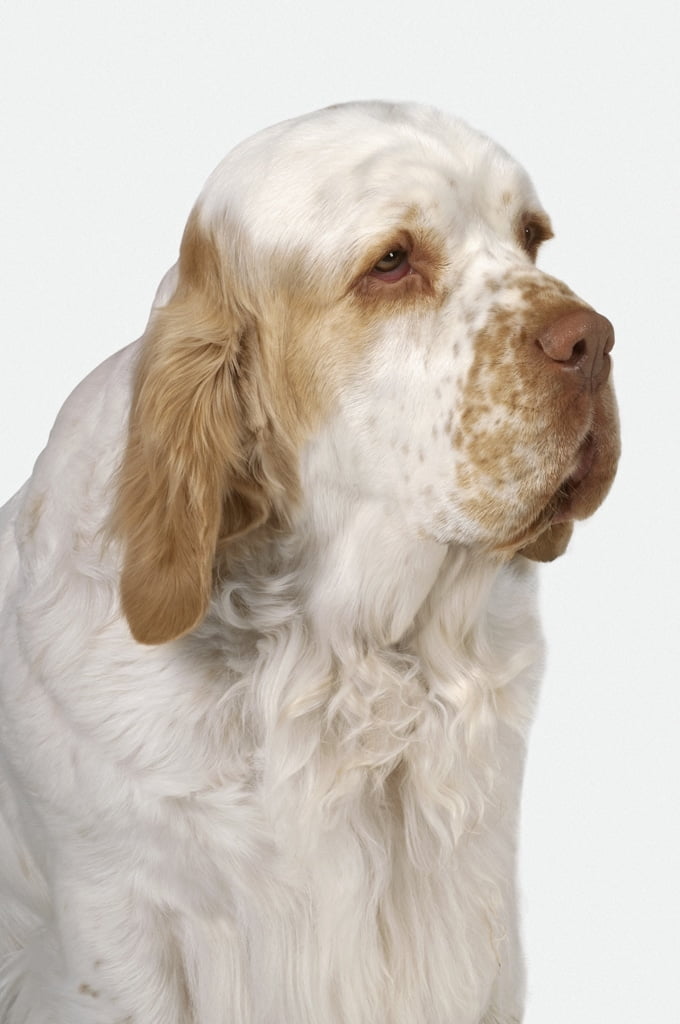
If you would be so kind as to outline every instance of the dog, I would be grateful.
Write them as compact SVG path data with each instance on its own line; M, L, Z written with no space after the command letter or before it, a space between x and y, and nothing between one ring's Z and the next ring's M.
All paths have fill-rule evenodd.
M504 150L457 119L420 105L367 102L336 106L269 128L238 146L211 175L187 221L178 260L159 287L145 334L88 375L66 402L30 479L1 512L0 865L0 1022L14 1024L518 1024L525 990L516 898L517 819L526 742L541 673L543 647L536 609L536 564L564 553L575 521L593 514L613 482L619 453L617 414L610 370L613 329L609 321L534 262L552 227L525 172Z

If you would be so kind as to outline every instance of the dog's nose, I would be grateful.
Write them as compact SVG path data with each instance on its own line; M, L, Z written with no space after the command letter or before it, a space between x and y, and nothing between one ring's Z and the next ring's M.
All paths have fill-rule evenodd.
M579 309L562 315L542 330L536 340L537 344L547 357L562 370L577 374L590 381L593 388L600 386L608 377L610 366L609 354L614 344L614 331L610 320L591 310Z

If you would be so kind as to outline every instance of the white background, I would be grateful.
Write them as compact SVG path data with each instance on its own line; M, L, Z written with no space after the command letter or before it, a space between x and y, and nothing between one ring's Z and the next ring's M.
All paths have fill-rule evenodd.
M185 217L206 175L232 144L266 124L339 100L370 97L420 99L456 112L503 143L529 168L557 229L540 262L614 320L617 330L616 373L623 425L624 455L615 489L596 519L580 527L566 558L541 570L549 663L528 766L522 844L526 945L531 973L527 1024L639 1024L680 1022L680 874L678 833L679 637L678 576L678 432L680 192L680 94L678 0L645 3L644 9L590 0L437 3L432 0L345 0L338 4L273 2L0 0L0 501L10 496L28 474L63 398L91 367L141 332L157 282L175 257Z

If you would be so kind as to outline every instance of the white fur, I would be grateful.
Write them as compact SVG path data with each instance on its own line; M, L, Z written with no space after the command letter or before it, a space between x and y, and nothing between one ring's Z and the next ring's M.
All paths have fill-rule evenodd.
M515 890L517 816L525 746L542 661L533 569L523 557L502 563L479 547L485 531L458 506L454 486L460 457L443 427L463 388L475 335L492 301L483 281L519 270L538 275L517 247L499 195L509 192L516 207L537 202L524 173L501 151L460 124L426 110L349 106L275 128L240 147L215 173L202 197L201 218L212 226L236 217L247 224L252 252L263 254L292 243L314 254L319 275L334 255L391 226L394 188L439 217L452 238L466 226L466 243L449 261L454 299L417 317L391 313L358 363L344 358L337 398L300 451L301 498L292 513L292 528L257 554L236 555L203 623L188 635L155 647L136 644L120 611L117 586L122 553L106 534L141 339L96 369L67 400L30 481L1 512L0 882L0 1023L19 1024L516 1024L522 1017L524 986ZM309 155L315 148L334 172L325 184ZM156 301L165 304L177 286L173 270ZM445 188L458 175L453 200Z

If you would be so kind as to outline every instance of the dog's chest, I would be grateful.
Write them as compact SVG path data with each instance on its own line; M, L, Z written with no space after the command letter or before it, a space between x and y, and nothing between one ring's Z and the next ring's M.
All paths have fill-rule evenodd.
M229 921L225 936L237 928L244 939L236 949L227 939L209 952L213 964L224 961L243 986L242 1001L251 1001L254 1020L369 1021L380 1005L394 1007L394 1021L444 1021L454 995L463 1021L473 1021L496 974L509 911L518 770L512 736L496 741L495 757L502 773L477 768L463 734L455 738L466 750L445 750L445 737L430 723L430 743L426 744L423 722L398 739L401 753L387 756L395 735L382 737L382 723L374 722L365 743L353 745L340 732L304 747L299 730L277 740L282 746L276 758L252 739L229 752L230 778L167 805L166 838L159 836L148 885L165 883L157 898L182 910L191 932L201 935L202 921ZM266 970L277 1007L258 1006L258 979ZM437 993L441 1004L420 1005L423 992Z

